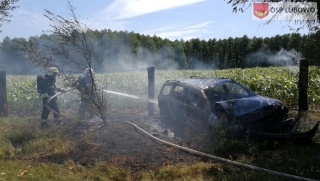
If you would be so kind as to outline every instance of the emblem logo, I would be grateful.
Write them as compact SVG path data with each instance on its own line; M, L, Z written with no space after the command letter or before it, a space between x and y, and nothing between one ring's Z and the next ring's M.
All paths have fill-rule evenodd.
M269 14L269 4L267 3L253 3L253 12L255 16L261 19L265 17Z

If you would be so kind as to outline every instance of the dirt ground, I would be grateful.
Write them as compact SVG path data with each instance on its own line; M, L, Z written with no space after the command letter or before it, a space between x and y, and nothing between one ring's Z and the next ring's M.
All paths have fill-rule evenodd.
M63 128L63 133L75 143L74 147L69 153L62 155L54 155L47 157L41 160L47 162L62 163L67 160L71 159L76 163L83 165L92 165L96 162L105 161L117 165L121 167L128 168L133 171L140 171L158 168L162 166L173 165L179 163L192 164L196 162L207 160L206 158L195 155L171 146L166 145L155 140L143 133L132 125L122 120L113 119L107 122L107 125L100 127L101 124L84 122L68 119L70 120L63 120L68 124L59 126ZM126 120L137 125L152 135L160 139L182 146L188 146L182 138L183 132L181 125L171 123L159 117L137 116L135 117L127 117Z
M185 128L181 122L173 122L161 117L157 113L152 117L148 117L147 111L139 112L135 112L123 114L118 114L108 120L107 125L101 126L101 122L94 122L80 121L74 118L69 118L62 121L67 124L56 126L49 122L53 127L59 127L60 132L69 139L74 145L72 150L65 154L57 154L42 158L40 161L57 163L61 164L68 160L72 160L76 163L87 166L93 165L97 162L106 162L111 163L120 167L127 168L133 172L149 170L153 170L162 166L173 165L180 163L191 164L202 161L209 162L216 162L215 160L199 156L162 143L151 138L127 122L135 124L153 136L162 140L199 151L211 141L201 138L201 146L197 140L192 139L202 134L204 129L196 130L190 130Z

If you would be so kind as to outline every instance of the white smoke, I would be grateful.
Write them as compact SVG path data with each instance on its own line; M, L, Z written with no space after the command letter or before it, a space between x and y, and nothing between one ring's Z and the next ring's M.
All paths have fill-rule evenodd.
M293 49L293 50L288 51L283 49L283 48L278 52L274 53L268 50L262 50L262 49L256 52L251 54L246 57L246 61L249 66L271 66L269 65L276 66L295 66L299 65L299 61L302 56L302 54Z
M217 67L213 62L209 63L202 62L196 59L191 59L189 62L189 66L191 69L198 70L212 70L217 69Z
M141 47L137 48L135 53L130 47L126 47L116 51L106 50L102 67L98 68L103 70L103 72L115 72L134 71L145 70L152 65L158 69L165 70L175 70L179 67L177 63L172 60L166 51L161 49L156 53L151 52L146 48Z

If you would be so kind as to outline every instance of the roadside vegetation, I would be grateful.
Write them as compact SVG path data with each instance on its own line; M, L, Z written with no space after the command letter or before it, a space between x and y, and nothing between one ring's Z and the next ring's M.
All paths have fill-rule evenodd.
M157 95L162 85L166 80L184 78L192 76L207 77L227 77L235 80L246 86L251 90L261 95L270 97L281 100L288 106L296 108L298 104L298 67L271 67L267 68L230 69L218 70L174 70L170 71L156 70L155 75L155 91ZM35 75L19 76L21 75L7 75L7 95L9 104L9 111L12 114L20 113L25 111L29 114L33 111L38 110L41 102L36 91L36 82ZM147 98L147 71L132 71L129 72L97 74L97 84L107 82L109 90L137 96L143 98ZM320 71L319 67L309 67L309 78L308 101L310 110L317 110L320 105L320 97L319 93L320 83ZM77 91L72 91L60 96L58 100L62 109L69 108L77 108L79 102L76 95ZM113 95L109 95L113 104L123 102L125 106L133 102L126 97ZM62 80L58 77L58 87L63 87Z
M70 160L66 160L60 164L50 162L44 158L59 154L67 154L73 150L75 145L74 140L63 134L65 128L51 127L45 130L40 129L38 119L41 110L40 99L36 93L35 76L8 76L7 77L7 86L9 117L0 118L0 180L41 180L45 179L50 180L263 180L292 180L292 178L283 177L239 167L205 158L200 162L192 165L184 163L160 167L154 170L147 170L136 173L131 172L130 168L124 168L105 162L84 165ZM238 162L289 174L316 180L320 180L320 135L318 131L313 143L301 145L262 142L258 143L248 139L235 139L226 135L224 131L218 128L211 144L196 148L208 153ZM289 68L281 67L271 67L269 68L232 69L212 71L188 70L166 71L156 71L156 93L158 93L161 86L165 80L187 77L194 75L202 77L226 77L234 79L247 86L252 90L262 95L271 97L281 100L291 107L290 111L292 115L296 115L298 91L297 85L298 79L298 70L293 67ZM108 81L108 90L134 95L146 99L147 91L147 72L126 72L121 73L97 74L97 81ZM319 93L320 79L320 73L317 67L310 67L308 100L310 109L305 118L306 122L301 129L309 129L320 117L319 107L320 101ZM146 110L146 104L141 100L110 94L110 119L115 114L127 111L139 114ZM78 108L78 102L76 92L69 92L59 96L58 100L63 116L76 118L75 112ZM96 140L91 139L90 134L94 134L94 130L87 129L75 139L95 145ZM197 142L205 141L203 137L197 137ZM121 110L117 112L112 110Z

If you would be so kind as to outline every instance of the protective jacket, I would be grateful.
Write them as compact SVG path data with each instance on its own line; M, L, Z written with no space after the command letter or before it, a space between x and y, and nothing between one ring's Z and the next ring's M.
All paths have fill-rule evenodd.
M56 94L56 81L55 76L50 76L52 75L45 74L43 81L42 92L41 97L42 95L43 101L43 108L41 116L42 124L46 123L46 121L50 112L50 110L44 105L46 104L52 109L56 112L59 114L57 114L53 113L54 118L55 120L60 122L60 114L59 116L60 111L57 104L57 97L54 98L49 102L46 101L52 96Z
M92 80L90 76L88 76L82 75L78 77L78 87L82 92L82 94L89 95L93 94L92 93Z
M55 95L57 87L56 89L56 81L55 77L51 76L52 75L45 74L43 81L42 91L42 95L47 94L49 96L51 96Z

